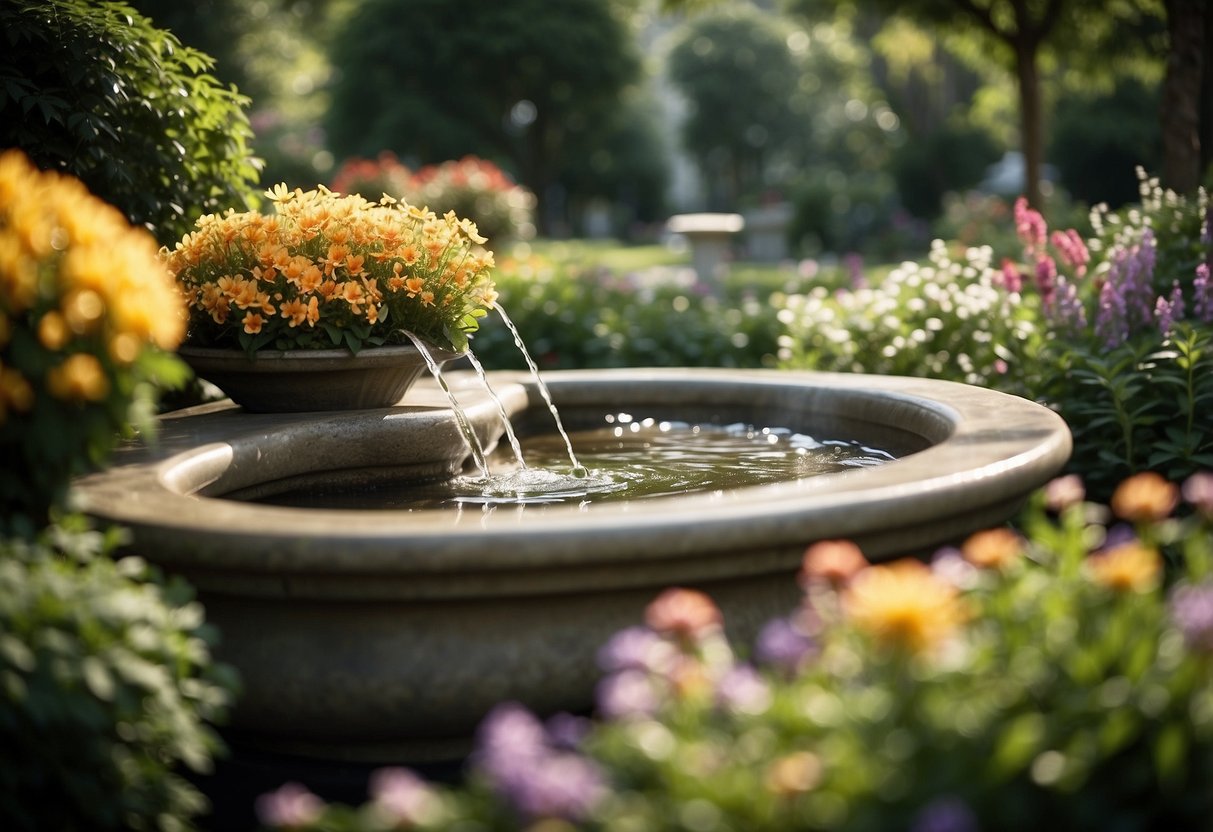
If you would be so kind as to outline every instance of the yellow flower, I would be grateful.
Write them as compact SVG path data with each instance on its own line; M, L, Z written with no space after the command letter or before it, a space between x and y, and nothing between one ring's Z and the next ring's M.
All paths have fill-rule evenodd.
M39 322L38 331L38 337L40 342L46 349L56 352L62 349L71 337L67 324L62 315L55 311L50 311L45 314Z
M844 610L856 627L883 644L915 654L935 648L950 636L967 619L967 612L954 587L935 576L928 567L919 561L904 559L890 564L871 566L858 573L850 582L842 597Z
M109 393L109 382L101 363L95 356L85 353L77 353L68 357L60 364L51 368L47 375L47 388L53 396L61 400L72 402L95 402L104 400Z
M27 411L33 406L34 396L32 387L22 374L14 368L6 367L0 367L0 424L4 416L9 410L21 412Z
M1158 551L1137 541L1132 541L1092 555L1086 561L1087 571L1093 582L1117 592L1147 592L1157 587L1162 574L1162 561Z

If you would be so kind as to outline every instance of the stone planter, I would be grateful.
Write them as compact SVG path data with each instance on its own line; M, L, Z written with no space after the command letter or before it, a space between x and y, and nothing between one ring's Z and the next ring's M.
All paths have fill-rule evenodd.
M158 447L128 447L111 470L78 480L75 493L88 514L132 529L131 550L192 582L223 637L217 654L241 671L245 687L231 720L232 736L249 746L328 759L402 762L459 756L481 717L500 700L520 700L540 713L589 708L598 674L594 653L613 632L641 621L644 606L665 586L693 586L708 592L721 606L732 637L747 644L763 622L792 608L800 595L794 578L805 546L819 539L852 538L873 560L920 554L1011 517L1029 492L1055 475L1070 454L1070 433L1054 412L1024 400L975 387L921 379L796 372L676 369L568 372L544 375L565 421L574 430L594 413L619 412L699 421L733 419L858 440L906 454L893 463L838 474L718 492L628 502L494 510L350 511L280 508L232 499L332 481L439 475L457 469L466 452L435 384L418 384L414 405L344 414L256 415L220 404L166 418ZM517 374L495 373L489 379L523 433L550 422L533 383ZM469 373L453 373L451 383L486 442L501 433L500 416Z
M406 392L427 369L425 358L412 344L365 348L356 355L345 349L319 350L260 351L251 359L241 350L182 346L177 352L198 376L212 383L248 412L289 412L363 409L392 406L401 400ZM439 364L457 357L455 353L431 347L432 358Z

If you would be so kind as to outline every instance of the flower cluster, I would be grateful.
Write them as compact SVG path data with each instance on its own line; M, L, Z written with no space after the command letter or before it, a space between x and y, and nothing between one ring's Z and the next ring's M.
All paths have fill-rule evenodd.
M91 195L79 180L51 172L39 172L19 150L0 154L0 446L8 463L0 485L0 504L7 510L40 512L52 495L64 487L69 476L102 459L134 407L147 415L152 397L152 381L180 381L185 369L165 353L176 347L185 331L183 304L170 276L157 258L155 241L146 231L133 227L117 210Z
M413 173L390 152L384 152L375 160L351 158L342 165L331 183L333 190L343 193L359 193L370 198L383 194L444 212L449 210L475 221L481 234L496 244L511 240L525 240L534 236L533 214L535 199L531 192L513 182L503 170L492 162L472 156L423 167Z
M386 196L376 204L357 196L341 196L323 187L307 192L279 185L267 194L274 201L275 213L244 212L202 216L193 232L162 255L188 298L190 317L189 342L205 346L238 346L251 354L262 348L287 349L345 346L354 352L364 346L409 342L407 332L442 347L467 348L467 336L497 297L489 272L495 263L474 223L449 212L442 217Z
M779 339L779 360L784 365L825 370L924 375L978 383L1023 370L1022 352L1035 336L1034 308L1016 292L1005 291L1002 273L993 267L990 247L969 247L956 259L941 240L933 243L927 264L903 263L870 285L830 292L821 285L804 294L786 296L778 316L786 331Z
M556 716L545 725L517 704L498 707L482 726L468 785L444 791L447 824L474 818L485 829L739 829L762 830L838 829L989 830L1055 827L1191 828L1205 822L1213 753L1213 474L1199 473L1178 487L1153 474L1124 481L1107 507L1086 502L1081 481L1067 475L1035 495L1018 528L984 530L928 559L871 563L848 541L822 541L806 550L799 579L804 592L801 607L761 628L751 662L738 659L724 634L722 612L700 591L676 588L661 593L646 609L643 623L618 632L598 653L602 670L595 723ZM312 829L378 829L334 824L340 810L330 806Z
M1087 242L1073 229L1048 231L1046 220L1021 197L1015 204L1016 229L1024 248L1024 266L1004 261L1004 287L1017 293L1026 271L1042 301L1042 307L1052 329L1068 337L1084 336L1090 323L1093 336L1104 349L1116 348L1143 331L1155 328L1164 338L1175 331L1177 323L1186 319L1205 324L1213 322L1213 290L1208 281L1209 258L1213 255L1208 238L1208 195L1201 189L1191 201L1161 188L1157 180L1138 170L1143 204L1118 215L1099 205L1090 213L1095 236Z

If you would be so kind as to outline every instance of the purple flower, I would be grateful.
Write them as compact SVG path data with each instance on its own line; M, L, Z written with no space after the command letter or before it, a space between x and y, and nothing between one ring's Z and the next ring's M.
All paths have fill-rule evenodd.
M274 791L257 796L255 803L255 811L261 823L269 827L290 829L307 825L317 820L323 812L325 806L324 801L301 784L294 782L287 782Z
M809 636L789 618L777 618L768 622L759 633L755 646L755 656L758 661L792 675L799 673L816 653L817 646Z
M635 669L627 669L607 676L600 680L596 688L596 700L598 712L606 719L619 719L637 716L647 716L656 712L660 704L659 696L652 679L646 672Z
M1096 335L1103 339L1105 347L1113 348L1127 341L1129 331L1127 307L1122 287L1116 282L1110 279L1105 281L1100 290L1098 308L1096 313L1095 328Z
M1195 272L1196 276L1193 282L1194 308L1194 316L1203 323L1213 322L1213 288L1210 284L1210 269L1208 263L1201 263L1196 268Z
M1086 313L1074 284L1068 281L1062 276L1057 276L1052 303L1045 307L1055 327L1076 332L1084 330L1087 324Z
M979 569L967 560L960 549L950 546L937 549L930 562L930 568L933 574L945 582L961 590L971 589L979 580Z
M979 832L978 819L966 802L955 796L944 796L935 799L920 810L913 820L910 827L911 832Z
M863 258L860 254L852 252L844 256L843 261L849 275L851 289L858 290L865 288L868 284L863 270L864 266Z
M600 669L607 673L628 669L639 669L662 673L667 672L672 666L677 654L676 649L650 628L641 626L632 626L618 632L597 652L597 661Z
M717 703L724 709L743 714L759 714L767 709L771 702L771 692L767 684L752 666L745 664L733 666L718 682L716 693Z
M1170 334L1176 321L1183 319L1184 309L1184 304L1181 287L1175 280L1169 298L1157 297L1154 313L1161 333L1164 337Z
M369 792L374 806L379 813L394 825L412 825L423 822L437 810L437 796L433 788L409 768L391 767L376 770L372 773L369 784Z
M474 765L496 792L524 817L531 820L552 817L575 821L585 818L606 794L605 780L600 769L592 762L576 753L556 747L537 718L518 703L505 703L494 708L482 723L478 732L477 750L473 756Z
M1185 641L1190 649L1202 652L1213 652L1213 584L1207 583L1198 585L1184 585L1177 587L1172 594L1170 603L1172 619L1183 634Z
M510 761L524 760L542 754L548 741L541 722L528 710L518 702L507 702L495 706L480 724L477 734L477 746L479 755L487 760L490 766L497 761L505 761L507 765L514 765Z
M1183 484L1181 493L1185 501L1207 517L1213 517L1213 473L1207 472L1199 472L1189 477Z
M578 747L590 729L591 721L586 718L562 712L554 715L546 721L546 730L549 741L553 747L572 750Z
M513 767L508 774L495 782L494 787L520 814L529 819L560 818L571 821L579 821L588 816L608 792L600 768L586 758L567 752L554 752L540 758Z

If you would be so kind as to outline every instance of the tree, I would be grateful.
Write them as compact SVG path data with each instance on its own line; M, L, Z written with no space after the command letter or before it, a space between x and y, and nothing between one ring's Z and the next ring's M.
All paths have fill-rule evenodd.
M952 34L976 35L982 45L982 59L1000 61L1016 78L1021 146L1025 160L1025 193L1033 204L1041 204L1041 175L1045 143L1045 107L1042 68L1045 58L1060 58L1083 74L1098 72L1105 75L1112 66L1111 56L1135 59L1154 46L1150 30L1162 14L1158 0L929 0L859 0L859 4L890 14L903 15ZM811 14L824 0L792 0L797 9ZM825 5L836 6L851 0L833 0Z
M804 132L808 122L806 108L789 106L797 96L801 72L788 45L789 28L774 17L748 5L730 5L693 19L681 32L668 55L667 66L670 79L687 101L688 111L682 126L683 144L695 158L708 180L710 207L734 210L742 194L760 184L767 160L789 149Z
M1208 0L1165 0L1170 48L1168 52L1162 104L1160 110L1164 148L1161 176L1164 184L1181 193L1194 192L1201 181L1202 165L1201 131L1202 83L1205 73L1206 34L1213 16L1208 9ZM1206 95L1213 95L1211 88Z
M471 6L458 0L419 0L404 7L393 0L371 0L358 6L335 42L333 62L338 71L326 124L331 148L338 158L355 155L373 157L386 148L417 165L474 154L490 158L512 171L539 198L538 222L541 233L552 226L547 200L557 191L558 175L572 147L592 148L601 125L611 120L623 89L639 77L640 65L629 29L611 0L503 0Z

